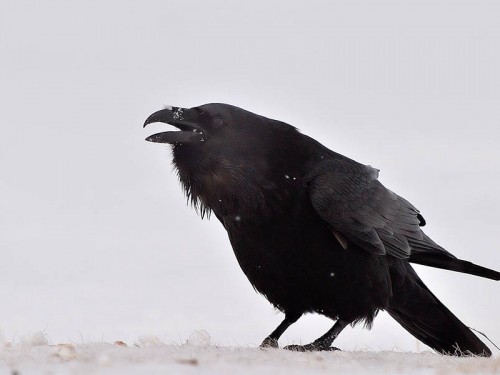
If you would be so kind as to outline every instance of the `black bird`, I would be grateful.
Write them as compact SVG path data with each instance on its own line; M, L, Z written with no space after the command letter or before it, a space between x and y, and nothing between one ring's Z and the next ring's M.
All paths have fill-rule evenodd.
M466 273L500 281L500 273L457 258L430 239L421 229L426 223L419 211L410 203L385 187L378 180L378 170L332 151L288 124L267 118L227 104L208 104L192 108L168 107L150 115L143 126L156 122L168 123L181 130L154 134L145 140L173 144L173 162L186 195L202 217L214 213L226 230L238 262L251 284L285 315L283 322L262 342L261 347L278 347L278 340L285 330L305 313L319 313L336 321L332 328L321 337L306 346L292 345L284 348L299 351L330 350L334 340L347 325L363 322L370 327L379 310L385 310L411 334L438 352L450 355L468 355L491 356L491 351L431 293L409 263L414 263Z

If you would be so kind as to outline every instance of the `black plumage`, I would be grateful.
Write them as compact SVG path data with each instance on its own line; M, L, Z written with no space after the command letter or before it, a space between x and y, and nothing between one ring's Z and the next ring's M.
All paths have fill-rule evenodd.
M144 123L165 122L173 125L181 130L159 133L146 138L153 142L173 144L173 162L188 197L202 216L213 212L226 229L236 257L243 271L256 290L261 293L277 308L285 313L285 320L263 341L262 346L276 347L280 335L304 313L313 312L322 314L336 321L332 329L310 345L286 347L295 350L329 350L333 341L345 326L363 321L370 327L378 311L385 310L414 336L437 351L446 354L471 354L489 356L491 351L431 293L411 267L410 262L467 273L496 280L500 280L500 273L457 258L431 240L421 229L426 221L413 205L385 187L378 181L378 170L362 164L332 151L289 125L225 104L209 104L189 109L169 107L152 114Z

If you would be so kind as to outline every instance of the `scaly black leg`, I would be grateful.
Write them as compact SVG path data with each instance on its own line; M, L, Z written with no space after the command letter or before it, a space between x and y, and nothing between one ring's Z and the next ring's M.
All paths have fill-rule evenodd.
M284 349L303 352L310 351L323 351L338 350L340 349L330 346L333 342L345 327L350 324L350 322L339 319L329 331L319 338L313 342L309 344L305 345L290 345L285 347Z
M263 341L260 346L262 348L266 348L270 347L274 348L278 348L278 340L285 331L288 328L300 318L301 314L285 314L285 318L275 330L267 337Z

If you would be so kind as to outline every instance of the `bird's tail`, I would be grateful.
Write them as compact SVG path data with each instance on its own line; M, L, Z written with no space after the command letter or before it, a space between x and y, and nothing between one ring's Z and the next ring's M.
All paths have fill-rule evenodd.
M450 257L445 254L440 254L424 252L416 252L411 254L409 261L413 263L459 272L496 280L500 280L500 272L480 266L465 260Z
M393 279L393 298L388 309L388 313L410 333L415 337L441 354L464 356L464 355L491 356L491 352L487 346L466 326L431 293L409 264L401 262L391 270Z
M412 250L409 260L412 263L459 272L496 280L500 280L500 272L457 258L453 255L437 244L424 233L422 233L423 237L421 240L413 239L409 240Z

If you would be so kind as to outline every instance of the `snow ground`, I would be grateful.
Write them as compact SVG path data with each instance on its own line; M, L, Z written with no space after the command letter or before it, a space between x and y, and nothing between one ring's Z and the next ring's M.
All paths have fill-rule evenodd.
M291 352L279 349L263 349L247 347L233 347L215 346L210 344L210 336L204 332L197 332L192 335L186 344L165 344L155 337L140 337L137 343L126 344L122 342L108 343L71 344L48 345L42 334L36 334L13 345L5 342L0 347L0 373L16 375L45 374L55 375L60 374L204 374L298 374L455 374L500 374L500 357L486 358L462 358L442 356L431 352L416 353L389 351L376 352L370 351L355 351L304 353Z

